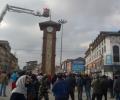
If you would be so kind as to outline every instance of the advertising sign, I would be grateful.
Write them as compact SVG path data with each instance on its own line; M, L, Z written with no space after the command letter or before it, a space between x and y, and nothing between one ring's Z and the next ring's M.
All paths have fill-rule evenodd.
M79 72L83 72L85 68L85 65L83 63L79 62L74 62L72 65L72 71L78 73Z

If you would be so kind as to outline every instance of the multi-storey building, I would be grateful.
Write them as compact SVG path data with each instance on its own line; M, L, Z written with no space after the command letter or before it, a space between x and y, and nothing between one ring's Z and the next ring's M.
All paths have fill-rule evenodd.
M18 59L15 57L16 56L11 53L11 48L8 41L0 40L0 70L6 70L8 72L12 72L14 70L18 69Z
M71 65L72 59L65 59L67 60L63 61L62 65L62 69L64 72L68 72L68 73L72 72L72 66Z
M63 62L62 66L63 70L69 73L71 72L78 73L83 73L85 69L85 59L81 57L74 59L68 59Z
M18 58L16 58L14 54L10 53L10 60L9 67L10 65L9 70L13 71L14 70L19 70L18 62Z
M26 67L25 65L23 69L26 70L33 70L38 66L38 62L36 61L30 61L26 62Z
M115 73L120 70L120 32L100 32L100 33L96 39L90 44L88 49L85 54L86 66L86 72L89 73L97 73L111 75L111 76Z

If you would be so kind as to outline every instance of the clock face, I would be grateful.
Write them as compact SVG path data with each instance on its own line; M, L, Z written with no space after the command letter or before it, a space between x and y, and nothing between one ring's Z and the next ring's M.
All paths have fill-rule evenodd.
M53 31L53 27L49 26L48 25L47 30L48 32L52 32Z

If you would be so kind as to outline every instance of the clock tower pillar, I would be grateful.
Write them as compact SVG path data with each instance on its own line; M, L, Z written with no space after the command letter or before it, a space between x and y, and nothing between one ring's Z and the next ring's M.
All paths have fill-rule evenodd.
M42 66L41 68L42 72L48 75L54 75L55 73L55 59L56 53L55 55L56 49L56 31L60 31L61 24L55 22L50 20L51 21L47 21L45 22L39 23L40 29L43 30L43 41L42 56Z

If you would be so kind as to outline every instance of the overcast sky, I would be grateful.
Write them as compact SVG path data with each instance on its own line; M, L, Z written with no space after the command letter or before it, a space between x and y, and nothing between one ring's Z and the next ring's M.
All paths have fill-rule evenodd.
M88 48L89 44L90 43L95 39L100 32L101 31L116 31L120 30L120 0L0 0L0 11L1 13L6 4L29 9L32 9L36 11L40 10L42 13L42 9L47 7L51 9L52 20L57 22L60 19L64 19L68 21L65 25L64 23L63 48L63 60L72 58L76 58L81 56L84 57L84 53L87 48ZM0 40L8 40L12 49L12 52L15 53L18 58L20 67L22 68L25 64L25 62L32 60L36 60L40 62L41 62L42 46L42 41L43 33L44 32L40 31L38 23L41 22L47 21L50 19L48 18L36 17L31 15L25 14L21 14L13 12L7 12L0 26ZM61 31L57 32L56 51L56 64L59 64L60 54L60 37Z

